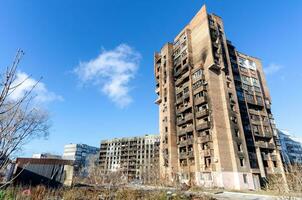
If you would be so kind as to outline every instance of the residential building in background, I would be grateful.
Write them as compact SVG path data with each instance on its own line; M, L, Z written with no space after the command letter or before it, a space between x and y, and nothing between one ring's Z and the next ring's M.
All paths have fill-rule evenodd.
M74 161L75 169L77 171L82 169L86 169L88 167L90 160L88 159L97 158L99 153L99 148L91 146L84 144L67 144L69 145L65 145L64 148L63 159L72 160Z
M300 140L297 138L293 136L288 132L283 130L278 130L279 139L280 139L281 148L281 152L284 164L286 165L293 164L302 164L302 149L301 138Z
M284 173L278 145L278 137L271 110L271 100L260 60L237 51L230 41L226 40L222 19L216 15L207 13L205 5L175 38L173 43L166 43L154 57L154 69L156 80L156 92L158 96L156 102L159 106L160 150L160 171L162 179L169 182L181 181L190 184L210 187L214 186L233 189L256 189L265 184L270 174L278 174L284 177Z
M158 173L159 149L160 140L158 135L146 135L144 136L138 137L118 138L110 140L105 140L101 141L100 153L99 160L100 166L105 172L111 172L120 171L126 176L129 181L134 180L139 180L151 178L150 176L155 175L151 172L156 171L157 175ZM148 177L143 177L146 175Z

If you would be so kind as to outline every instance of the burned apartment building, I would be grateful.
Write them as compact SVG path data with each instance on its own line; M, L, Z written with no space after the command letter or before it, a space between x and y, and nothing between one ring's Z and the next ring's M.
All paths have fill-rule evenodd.
M271 110L271 99L260 60L254 57L238 52L225 35L222 19L216 15L207 13L205 5L175 38L173 43L166 43L154 57L154 69L156 80L156 92L158 96L156 102L159 106L160 150L160 173L163 180L170 182L181 182L208 187L220 187L232 189L256 189L265 184L269 175L278 174L284 177L284 173L279 150L278 138Z
M101 141L100 153L99 162L101 168L106 172L114 172L118 171L123 173L127 177L128 181L137 180L141 180L145 178L149 178L148 176L152 174L155 169L158 174L159 148L159 136L155 135L144 135L146 136L136 137L120 138L109 140L105 140Z

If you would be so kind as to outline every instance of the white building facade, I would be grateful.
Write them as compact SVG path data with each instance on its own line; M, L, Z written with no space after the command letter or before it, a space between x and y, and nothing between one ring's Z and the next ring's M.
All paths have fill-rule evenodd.
M299 139L299 138L292 136L289 132L282 130L278 130L279 137L282 150L281 151L282 156L284 164L302 164L302 145Z

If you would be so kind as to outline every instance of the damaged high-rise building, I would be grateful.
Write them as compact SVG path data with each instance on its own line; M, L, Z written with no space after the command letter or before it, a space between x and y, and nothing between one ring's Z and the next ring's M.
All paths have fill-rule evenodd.
M175 38L173 42L165 44L154 56L154 69L156 80L156 92L158 96L156 102L159 106L160 150L160 170L161 178L169 182L185 182L189 184L200 185L208 187L214 186L235 189L256 189L266 182L267 178L272 174L278 174L284 177L284 173L279 151L278 138L271 110L271 99L260 60L254 57L238 52L231 42L227 40L224 30L222 19L216 15L207 13L205 5Z

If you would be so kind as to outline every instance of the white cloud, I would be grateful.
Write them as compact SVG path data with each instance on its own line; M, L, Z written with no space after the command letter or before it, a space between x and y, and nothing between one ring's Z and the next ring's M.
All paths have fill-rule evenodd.
M57 100L62 101L63 97L52 92L48 90L43 82L39 82L36 80L32 78L27 74L19 71L16 75L16 78L12 85L13 86L20 84L10 95L9 98L12 100L17 100L23 97L26 92L29 92L34 86L34 88L31 95L35 98L34 99L35 103L44 103L53 101Z
M103 50L97 57L88 61L82 62L76 67L74 71L82 82L97 85L103 93L109 97L114 103L120 107L124 107L128 105L132 102L132 98L129 94L130 88L129 84L130 80L134 78L136 74L138 68L141 55L131 47L125 44L121 44L114 49L109 51Z
M275 73L282 69L284 67L275 63L272 63L270 64L266 67L265 66L264 71L266 75L270 75Z

